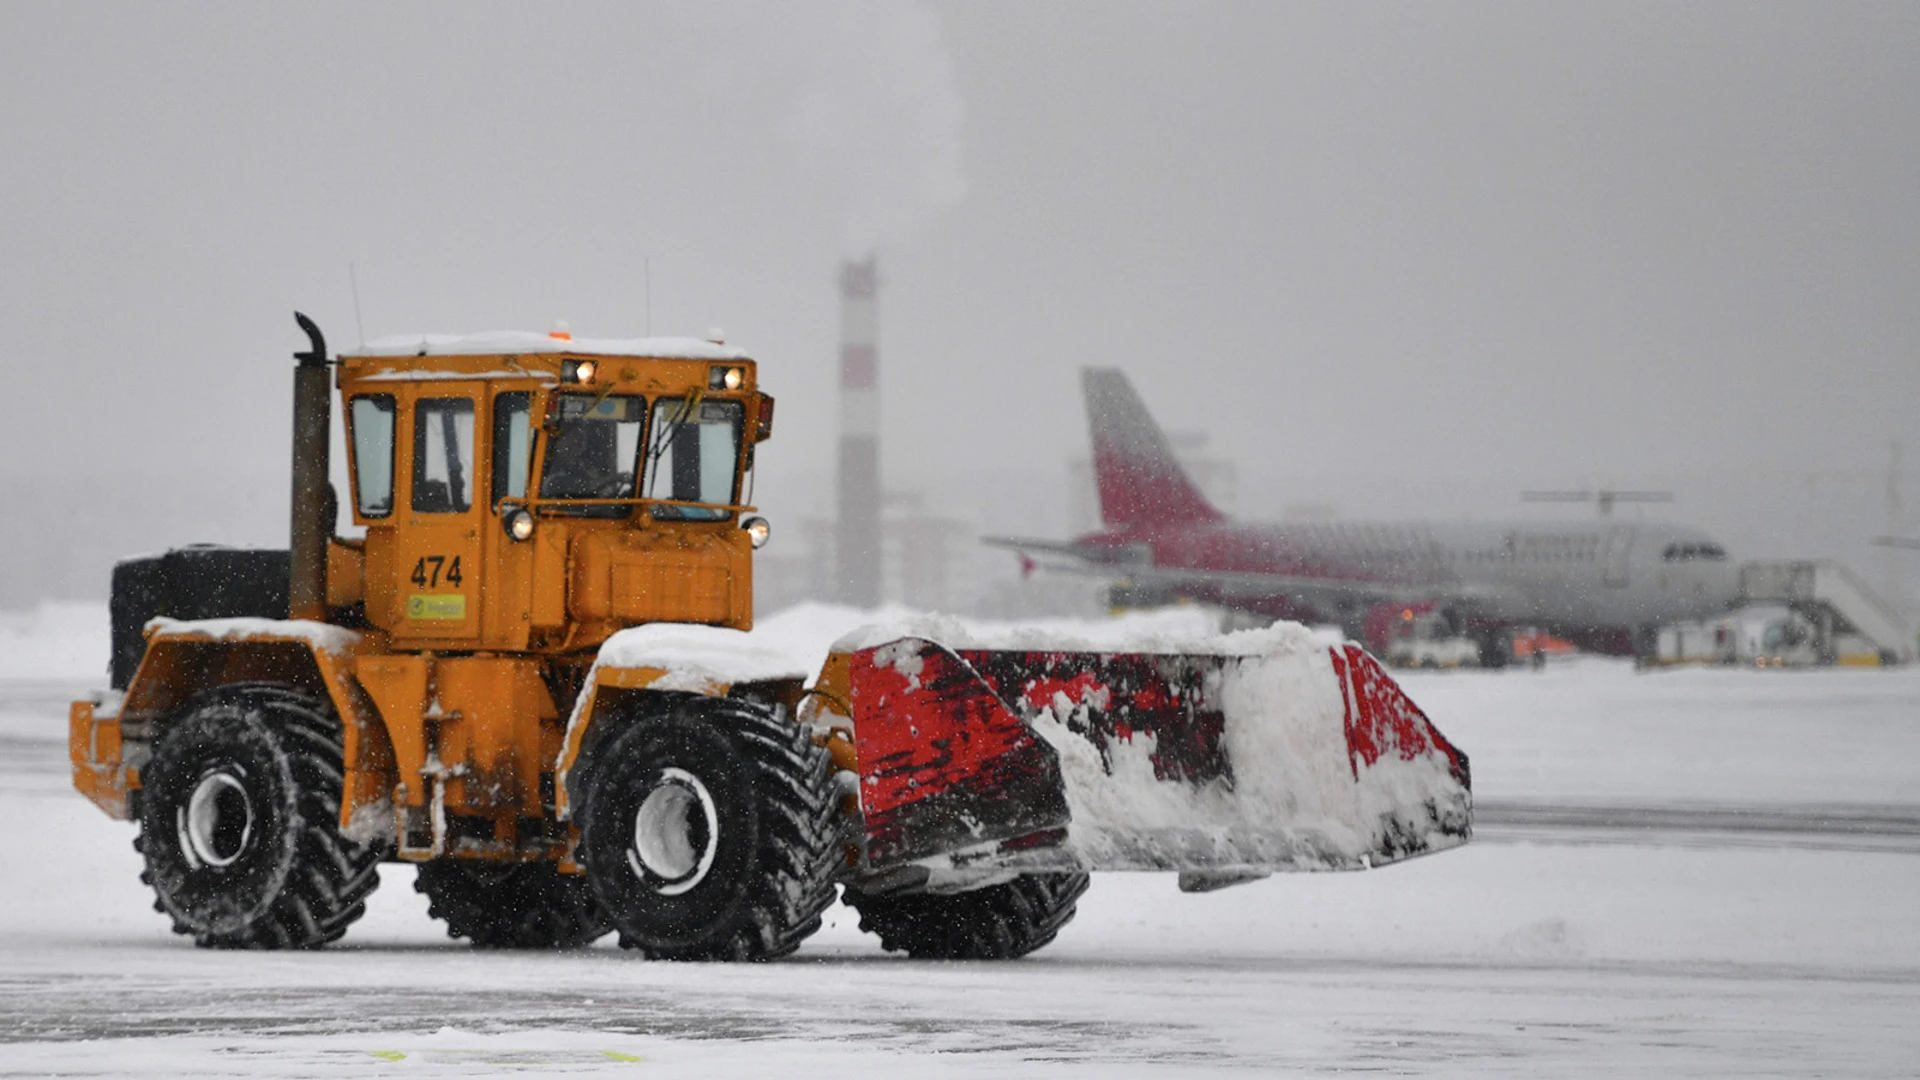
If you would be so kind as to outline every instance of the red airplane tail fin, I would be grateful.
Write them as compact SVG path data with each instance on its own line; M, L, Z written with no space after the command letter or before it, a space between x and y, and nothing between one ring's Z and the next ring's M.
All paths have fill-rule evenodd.
M1104 524L1114 528L1224 520L1224 515L1210 504L1177 460L1169 442L1124 374L1116 368L1083 368L1082 381L1092 441L1094 470Z

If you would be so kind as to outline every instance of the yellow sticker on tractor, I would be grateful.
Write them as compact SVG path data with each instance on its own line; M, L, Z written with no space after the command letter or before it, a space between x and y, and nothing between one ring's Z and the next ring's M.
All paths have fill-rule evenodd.
M411 620L443 620L460 621L466 618L466 597L462 594L411 594L407 601L407 618Z

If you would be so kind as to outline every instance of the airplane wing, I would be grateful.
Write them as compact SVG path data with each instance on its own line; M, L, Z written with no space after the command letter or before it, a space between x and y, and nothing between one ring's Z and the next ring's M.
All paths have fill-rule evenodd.
M1085 547L1074 542L1017 537L988 536L980 538L981 542L988 545L1010 549L1029 554L1055 555L1076 559L1086 559L1090 555Z
M980 538L984 544L1013 550L1020 559L1023 577L1031 575L1036 569L1111 576L1116 568L1151 564L1151 552L1142 545L1129 545L1119 548L1079 544L1072 542L1030 538L990 536Z

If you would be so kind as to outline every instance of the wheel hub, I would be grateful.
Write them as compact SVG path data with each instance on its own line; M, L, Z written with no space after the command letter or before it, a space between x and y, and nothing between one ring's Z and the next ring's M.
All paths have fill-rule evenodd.
M248 847L255 818L250 798L240 779L228 772L216 771L203 776L195 787L186 804L176 815L182 850L198 865L222 869L234 863Z
M661 895L681 895L698 885L710 870L717 850L718 818L714 800L703 782L695 775L679 768L663 768L635 813L632 844L625 855L634 874Z

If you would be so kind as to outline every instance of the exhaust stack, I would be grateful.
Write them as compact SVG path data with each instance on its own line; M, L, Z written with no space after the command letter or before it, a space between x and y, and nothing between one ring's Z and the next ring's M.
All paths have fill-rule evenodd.
M295 353L290 518L289 619L326 620L327 550L335 524L329 518L330 407L329 366L324 337L315 323L302 313L295 312L296 321L309 338L310 350Z

